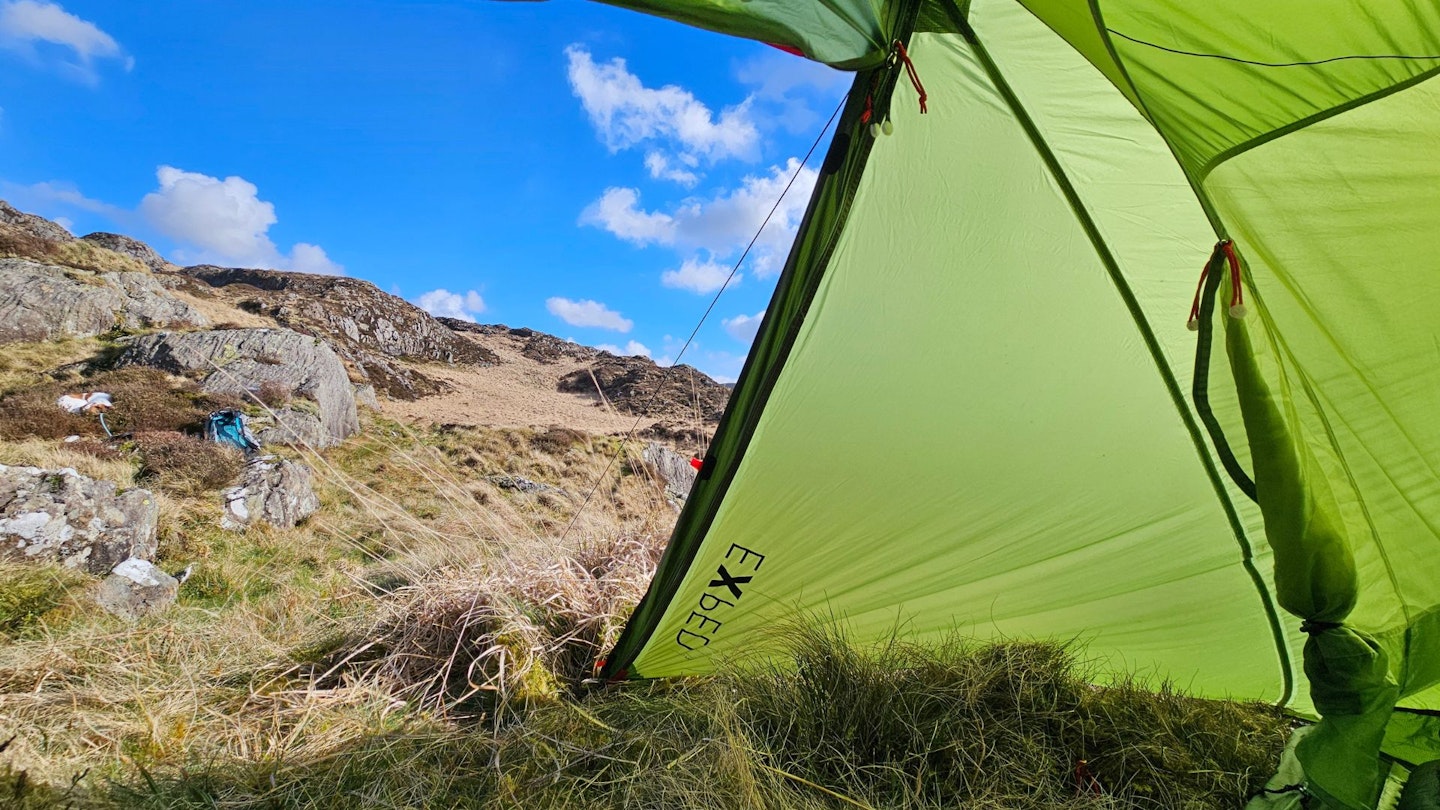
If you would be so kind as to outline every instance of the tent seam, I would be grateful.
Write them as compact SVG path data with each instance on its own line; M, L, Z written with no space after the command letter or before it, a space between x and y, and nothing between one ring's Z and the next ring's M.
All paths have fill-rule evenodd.
M1404 80L1327 109L1322 110L1229 147L1210 158L1198 171L1198 176L1202 182L1215 170L1228 161L1258 147L1321 122L1419 85L1440 74L1440 64Z
M1157 340L1116 262L1113 254L1071 181L1036 125L1024 108L967 19L959 16L953 0L947 0L946 6L975 50L984 69L1026 133L1075 214L1127 309L1150 354L1175 408L1191 438L1199 460L1217 495L1242 553L1241 562L1255 586L1266 613L1282 674L1282 694L1276 705L1288 704L1294 692L1294 674L1285 635L1268 588L1253 561L1253 551L1231 499L1215 467L1207 446L1173 375L1164 360ZM1097 0L1091 0L1092 9L1098 14Z

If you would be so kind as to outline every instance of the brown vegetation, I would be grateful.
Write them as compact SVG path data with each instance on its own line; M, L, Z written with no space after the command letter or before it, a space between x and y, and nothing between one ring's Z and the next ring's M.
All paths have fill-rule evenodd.
M221 488L234 481L239 475L244 464L243 456L236 449L174 431L147 431L135 433L133 441L140 458L139 474L142 480L178 494L196 494Z
M268 408L277 409L289 404L295 394L290 385L274 380L265 380L259 386L254 395L259 402Z
M194 381L170 376L153 369L135 367L97 373L87 377L69 376L64 380L37 385L0 397L0 439L18 439L32 437L58 439L71 435L104 436L98 417L67 414L55 402L62 394L88 391L104 391L112 395L116 407L106 415L106 423L114 433L148 431L200 431L207 413L226 407L240 407L244 404L232 397L203 392Z

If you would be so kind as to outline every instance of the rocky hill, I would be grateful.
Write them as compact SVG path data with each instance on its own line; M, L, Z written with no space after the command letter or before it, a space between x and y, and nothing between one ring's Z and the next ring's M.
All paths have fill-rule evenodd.
M530 329L438 318L364 280L289 272L209 266L177 267L139 240L118 234L97 233L77 238L57 224L0 202L0 344L165 330L178 336L146 338L146 353L123 347L127 363L144 362L172 373L208 376L207 389L219 386L219 376L200 366L221 363L236 344L270 346L249 364L246 378L236 377L238 366L228 368L227 392L254 394L276 375L261 373L267 363L313 366L304 342L283 338L286 333L322 341L334 355L352 387L346 403L334 405L322 418L330 427L324 432L309 423L288 428L304 436L336 442L353 419L335 415L360 403L406 419L433 423L518 426L560 424L594 432L638 432L688 443L703 443L723 410L729 390L691 367L662 368L644 357L619 357ZM272 330L268 338L248 340L238 330ZM170 360L182 354L200 365L181 370ZM334 371L325 371L326 389L335 397ZM180 345L208 347L200 355Z

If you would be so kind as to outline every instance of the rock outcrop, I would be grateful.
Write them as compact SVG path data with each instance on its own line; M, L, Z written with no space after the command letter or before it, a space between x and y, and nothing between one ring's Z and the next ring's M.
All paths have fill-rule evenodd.
M263 383L286 387L294 396L312 400L317 406L319 420L325 428L320 447L336 444L359 429L353 387L339 358L326 342L285 329L237 329L182 333L172 332L124 339L125 349L116 361L117 366L141 365L199 379L203 390L253 399Z
M126 328L207 326L209 320L193 307L175 298L150 273L118 272L95 273L22 259L0 259L0 343L92 336L106 332L118 326Z
M423 310L360 279L275 271L198 266L184 269L184 274L210 285L244 310L272 318L287 329L324 338L378 389L395 398L414 399L443 390L441 384L395 361L402 359L489 366L499 360L494 353L456 334Z
M324 447L331 443L325 426L318 415L302 409L291 407L283 407L254 417L251 421L255 437L263 445L285 445L302 448Z
M604 354L601 350L572 342L535 330L523 327L513 328L502 325L477 324L446 317L438 317L438 321L455 332L491 337L502 336L511 340L522 341L520 351L526 358L547 364L577 361L592 361Z
M159 509L154 496L143 488L119 493L114 483L91 479L69 468L54 470L0 465L0 553L13 558L60 562L66 566L102 576L120 562L132 557L147 558L154 556Z
M95 595L96 600L107 612L129 621L136 621L144 617L162 612L176 601L180 582L144 559L129 558L116 565L111 573L100 585Z
M656 473L664 485L667 492L678 498L683 499L687 497L695 482L697 471L690 463L690 459L658 443L651 442L642 450L642 458Z
M225 509L222 518L222 527L236 532L256 522L262 521L281 528L291 528L318 510L319 502L312 485L312 470L304 464L265 456L247 465L240 484L225 491Z
M0 201L0 225L6 225L43 240L58 242L70 241L75 238L69 231L56 223L33 214L22 212L3 201Z
M568 499L572 497L567 491L559 487L534 481L520 476L508 474L488 475L485 480L501 489L528 494L554 494Z
M83 236L82 240L114 252L135 258L155 271L173 271L178 269L175 265L161 257L155 250L145 243L124 235L102 232L96 232Z
M596 392L597 383L610 405L622 412L638 416L668 417L691 416L699 422L714 422L720 418L729 399L730 390L692 367L685 365L662 367L645 357L621 357L601 351L588 369L579 370L560 379L558 390L598 399Z

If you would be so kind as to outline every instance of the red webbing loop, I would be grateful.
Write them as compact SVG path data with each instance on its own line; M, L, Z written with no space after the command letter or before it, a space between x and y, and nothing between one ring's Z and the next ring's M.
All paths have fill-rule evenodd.
M897 40L894 44L895 50L899 58L904 64L911 82L919 96L919 107L922 114L927 113L927 94L919 78L918 73L903 43Z
M1210 265L1214 262L1217 256L1223 255L1229 268L1232 290L1229 312L1230 316L1237 319L1243 318L1246 314L1243 298L1243 286L1241 280L1241 267L1231 239L1218 241L1202 270L1187 321L1187 328L1192 331L1198 330L1202 292L1207 278Z
M1230 315L1235 318L1242 318L1245 314L1243 299L1243 287L1241 281L1241 268L1231 240L1223 240L1218 247L1225 255L1231 274L1232 293L1230 305Z

